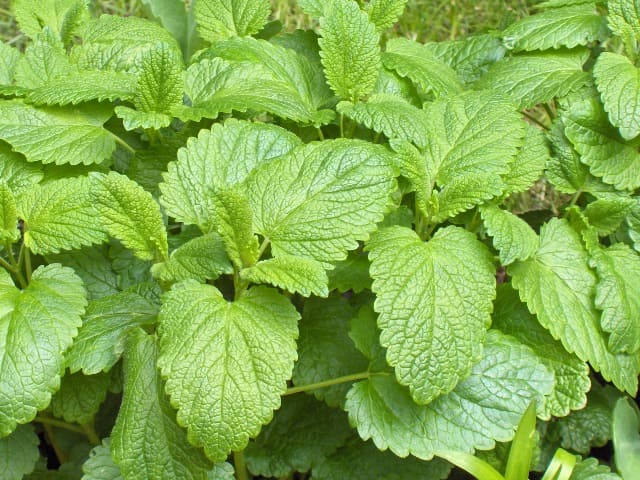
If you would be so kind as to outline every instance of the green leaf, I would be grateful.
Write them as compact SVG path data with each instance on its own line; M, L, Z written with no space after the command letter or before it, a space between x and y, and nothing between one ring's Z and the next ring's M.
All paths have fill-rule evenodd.
M371 283L371 279L369 275L369 262L366 255L358 251L352 251L345 260L336 263L335 268L327 272L329 281L329 290L337 289L339 292L344 293L351 290L355 293L359 293L366 289L370 289Z
M0 42L0 85L12 85L16 67L21 57L20 51L4 42Z
M0 436L5 436L15 430L17 424L31 422L38 411L48 406L52 394L60 387L60 375L64 361L62 354L71 344L81 323L80 317L86 304L85 293L80 279L68 268L54 264L39 267L34 271L28 287L21 292L14 287L8 273L0 269L0 391L7 393L0 395Z
M207 51L211 58L219 57L231 62L250 62L266 70L273 79L291 88L292 92L298 102L305 105L311 110L316 110L324 106L331 101L333 96L324 78L316 45L314 51L313 61L302 52L274 44L266 41L248 37L246 38L234 38L223 41L217 42Z
M204 445L207 456L214 461L224 461L231 450L241 450L247 445L249 438L257 435L262 425L269 422L273 412L280 404L280 395L286 391L286 381L291 375L296 354L297 322L299 315L289 300L272 289L261 287L251 288L233 303L227 302L215 287L187 281L175 286L165 295L159 318L160 350L158 364L167 380L166 389L174 406L178 408L178 422L187 428L189 441L196 446ZM208 372L204 378L201 372Z
M467 92L462 94L433 102L426 110L426 116L430 119L427 137L429 141L423 156L408 158L403 174L411 180L419 198L424 198L423 213L434 222L440 222L500 194L505 187L500 175L507 174L512 163L524 141L525 125L520 119L520 115L502 95L483 92ZM435 196L433 188L435 183L441 190ZM472 150L466 145L476 145Z
M416 405L408 391L395 382L392 376L377 376L355 384L348 394L346 407L351 423L356 426L361 437L366 440L371 438L379 449L389 449L398 456L412 455L427 460L442 451L460 451L470 453L475 449L492 449L497 441L507 441L511 439L523 413L532 400L539 400L553 389L554 375L525 347L515 340L496 331L490 331L486 339L483 358L475 364L470 376L460 382L452 392L437 398L428 405ZM447 432L443 436L435 432ZM503 394L496 395L497 390Z
M626 56L608 52L603 52L599 56L593 68L593 72L598 90L601 96L604 107L612 124L618 128L622 137L629 140L640 134L640 72Z
M111 374L99 373L95 375L87 376L80 373L73 374L66 374L62 379L60 388L52 398L50 406L52 412L54 416L64 419L66 422L84 424L92 420L95 415L104 401L111 381Z
M589 203L583 213L588 220L590 225L595 228L600 236L610 235L616 231L635 205L637 202L630 198L618 196L610 198L601 198Z
M23 190L41 181L43 177L42 167L38 164L28 163L23 156L12 151L6 143L0 141L0 177L8 186L16 196Z
M86 23L82 38L82 44L74 46L71 52L71 56L81 69L92 70L108 70L138 72L142 69L142 60L148 50L156 48L159 41L174 47L179 52L179 46L169 32L153 22L136 16L118 16L102 14L99 18Z
M607 345L609 350L613 353L633 353L640 350L640 256L625 244L619 243L607 248L596 249L592 254L590 263L596 270L598 280L595 290L595 305L601 312L601 328L609 334Z
M386 49L382 57L384 66L395 71L402 77L407 77L421 90L426 93L432 92L437 97L444 97L448 95L460 93L462 89L462 85L454 70L442 60L438 58L426 47L418 43L402 38L395 38L387 42Z
M578 410L584 407L587 400L585 396L591 385L588 365L571 354L540 325L535 317L529 313L526 306L519 300L517 292L508 284L501 284L497 290L497 297L492 318L492 327L514 337L520 342L532 349L539 361L555 374L556 381L553 391L544 399L544 403L540 404L540 417L546 419L552 416L563 417L569 414L573 410Z
M143 260L168 260L168 253L167 236L159 206L151 195L136 183L125 176L112 171L107 175L92 172L91 178L93 203L107 232L112 236L122 241L123 245L132 250L137 257Z
M164 113L139 111L125 106L119 105L114 110L116 114L123 122L124 128L128 131L135 130L140 128L145 129L150 129L159 130L167 127L171 124L173 117Z
M206 479L206 472L212 468L201 450L189 444L186 433L177 423L176 416L163 389L163 382L156 367L156 360L158 353L156 338L139 329L134 329L131 333L124 359L124 393L120 410L111 437L112 457L120 467L123 476L129 480L140 480L151 479L168 480L177 478L194 479Z
M493 239L493 245L499 253L500 259L502 265L508 265L517 260L525 260L533 255L536 251L538 247L538 237L534 230L523 220L511 212L504 210L493 204L487 204L480 207L480 212L487 232Z
M613 382L618 388L635 394L640 370L640 357L636 355L613 354L607 349L606 340L600 326L600 315L593 303L597 279L588 264L588 255L579 236L564 219L552 219L542 227L540 234L540 246L534 257L524 262L516 262L509 267L508 272L512 279L513 286L519 291L520 297L527 305L530 311L536 315L541 325L550 331L554 338L559 339L567 351L575 354L582 360L587 361L608 380Z
M442 479L448 477L451 467L447 462L437 459L427 462L411 457L401 458L388 451L383 452L379 450L370 442L363 442L358 439L354 439L334 454L313 468L313 480L383 480L419 478L433 480Z
M42 31L43 27L49 27L65 44L71 40L79 25L88 15L88 6L86 0L13 0L12 5L12 10L22 32L32 38Z
M565 47L572 48L579 45L585 45L590 42L606 40L608 31L605 17L598 15L594 4L582 4L547 10L537 14L526 17L512 24L502 32L504 45L515 51L547 50L546 49Z
M582 66L589 57L589 50L580 48L579 49L529 53L505 58L493 64L486 73L475 84L476 88L498 91L506 93L512 97L520 109L530 108L538 104L547 102L556 97L561 97L587 83L590 75L582 70Z
M35 162L76 165L81 163L86 165L100 163L111 156L115 148L115 142L111 133L102 127L111 115L110 106L86 105L74 107L35 107L16 100L9 101L0 101L0 138L11 144L14 150L25 155L28 161Z
M252 221L253 213L245 192L239 187L218 189L212 192L215 215L216 227L223 241L224 246L229 257L237 269L253 266L260 256L258 240L252 231Z
M636 0L609 0L607 3L608 17L607 15L608 27L613 34L621 38L628 55L635 55L638 51L638 45L640 41L640 22L638 19L638 12L640 8Z
M597 177L621 190L632 190L640 187L640 154L633 146L626 143L615 128L610 125L602 106L596 98L591 97L581 98L572 102L567 111L562 114L562 118L566 126L565 133L575 148L581 155L581 161L589 166L591 173Z
M307 395L294 395L283 399L282 405L271 422L245 450L247 465L252 474L267 477L285 477L296 472L307 472L342 445L351 433L346 413L330 408Z
M632 478L636 475L640 468L640 413L637 406L631 403L628 398L622 398L617 401L613 412L612 433L614 447L615 463L617 470L621 473L624 478Z
M182 0L142 0L142 4L148 13L148 17L155 20L175 38L181 47L185 58L189 58L191 51L190 44L192 40L190 31L189 18L185 4Z
M360 354L349 337L349 322L355 314L354 310L345 299L338 296L331 296L327 299L311 298L304 303L298 346L298 357L293 374L293 382L297 387L365 371L369 365L367 359ZM350 386L349 382L315 390L311 393L331 406L339 406L343 404L345 395Z
M15 76L16 84L27 89L34 89L45 85L51 80L68 75L72 68L71 63L67 55L63 44L61 41L50 28L46 28L41 32L36 35L33 42L25 49L25 53L19 60L16 66Z
M124 480L121 474L120 467L115 463L111 457L111 439L108 437L103 439L101 444L92 449L89 457L85 462L82 467L84 475L81 480Z
M46 260L50 263L60 263L65 266L73 268L75 272L82 280L87 293L88 300L92 300L117 293L118 291L118 281L116 273L112 268L111 261L107 256L107 252L108 246L100 246L86 247L79 250L75 250L58 254L47 255Z
M504 477L491 465L479 457L464 452L454 451L437 452L440 457L448 461L460 469L464 470L477 478L484 480L504 480ZM535 418L535 409L534 411L534 420Z
M490 323L490 315L495 294L495 268L488 250L470 233L458 227L450 226L440 230L425 244L412 229L401 227L393 227L381 230L374 235L367 245L371 262L372 289L376 294L375 310L379 313L378 325L382 331L380 343L387 348L387 362L394 367L399 384L408 385L412 396L419 404L427 404L440 395L450 391L470 373L472 367L481 357L483 340Z
M172 252L169 259L165 263L153 265L152 270L154 275L167 282L176 282L190 279L194 279L204 283L208 279L216 279L221 274L233 274L233 268L225 251L224 242L218 234L212 232L192 239Z
M4 480L21 480L23 476L32 472L40 455L38 447L40 441L30 425L21 425L12 433L8 436L0 439L0 469L3 473Z
M348 250L357 248L359 240L366 240L375 227L377 222L381 221L390 202L390 195L395 186L393 159L389 151L379 146L356 140L339 139L305 145L295 149L286 155L254 170L245 183L254 215L254 230L270 240L273 256L292 255L315 259L328 267L328 263L344 259Z
M612 408L620 394L615 388L610 386L602 387L595 381L588 396L588 402L585 407L557 420L549 426L549 432L553 436L558 435L562 447L583 454L588 454L593 447L602 447L611 439Z
M21 233L18 229L18 220L16 202L12 192L5 182L0 183L0 241L3 245L6 242L13 243L17 242L21 237Z
M353 0L328 2L323 16L320 21L320 54L328 83L337 96L347 100L355 101L369 94L374 87L381 67L379 37L374 24L370 22L368 15L360 9L357 2Z
M130 331L136 327L155 323L159 305L151 298L133 290L123 292L94 300L89 303L76 339L66 355L66 365L72 372L83 371L85 375L93 375L110 370L120 358L125 348L125 343Z
M535 437L536 429L536 407L535 402L532 402L525 412L521 420L511 445L508 459L505 471L505 480L517 480L528 479L531 464L534 452L537 442Z
M503 57L506 51L501 41L493 35L489 34L482 34L467 37L462 39L427 43L424 47L434 56L454 69L458 76L463 82L470 83L474 81L484 73L485 73L489 66L498 61Z
M528 125L526 129L524 144L511 164L508 172L502 177L506 185L503 195L523 192L531 188L536 181L541 177L546 164L549 159L549 152L546 139L542 131L534 126Z
M248 36L259 32L266 23L271 10L269 0L199 0L195 5L195 15L198 25L198 30L202 38L210 42L214 42L218 40L235 36Z
M223 124L216 124L209 130L201 130L197 138L188 139L186 148L179 150L177 162L170 163L160 188L162 195L160 200L168 215L183 223L197 225L205 232L211 231L216 223L215 209L211 189L227 188L242 183L253 169L278 157L283 155L302 143L298 137L282 128L274 125L233 120L229 120Z
M134 102L137 109L146 112L154 112L168 114L175 105L181 105L183 98L183 82L182 75L184 70L180 53L170 45L163 42L159 42L142 55L140 64L141 70L138 80Z
M612 473L608 466L599 464L597 459L593 458L588 458L580 461L576 464L572 474L571 475L571 480L623 480L620 476L615 473Z
M337 106L337 111L375 131L384 133L389 138L395 138L412 142L423 148L426 144L426 135L428 119L424 112L397 95L385 94L374 94L365 102L358 102L354 104L346 101L340 102Z
M230 62L220 58L206 59L194 64L187 70L185 78L185 91L191 101L192 107L174 108L174 114L182 119L199 121L203 117L216 119L220 112L227 113L234 111L244 112L251 110L257 113L268 112L283 118L305 123L314 121L317 113L307 104L301 100L296 86L274 77L273 73L264 65L246 61L238 62Z
M215 464L212 470L208 472L207 480L235 480L235 473L234 468L230 463L225 462Z
M261 261L249 268L244 269L239 273L242 279L255 283L269 283L292 293L297 293L306 297L313 295L324 297L328 296L328 277L322 264L312 259L285 255Z
M380 33L394 25L402 14L404 10L407 0L371 0L367 5L366 9L370 21L376 26L376 30Z
M57 253L61 250L69 250L93 244L104 242L107 238L92 204L90 181L87 177L75 177L65 179L53 180L47 183L33 186L23 192L17 199L18 216L24 221L24 238L25 244L33 253L42 254Z

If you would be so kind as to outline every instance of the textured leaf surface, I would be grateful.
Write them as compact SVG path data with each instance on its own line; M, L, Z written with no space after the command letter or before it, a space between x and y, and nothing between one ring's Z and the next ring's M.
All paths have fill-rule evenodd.
M364 371L368 368L368 361L356 349L348 334L350 321L355 314L354 310L345 299L337 296L332 296L326 299L312 298L305 302L300 327L300 334L298 351L299 357L293 373L293 383L297 386L306 385ZM330 406L339 406L343 404L345 395L350 386L349 382L311 391L316 398L323 400Z
M584 45L592 41L605 39L607 35L606 18L598 15L593 4L584 4L546 10L540 13L526 17L512 24L503 31L503 40L506 45L516 51L527 50L543 50L562 47L572 48L578 45Z
M332 409L310 396L302 394L283 398L282 407L275 413L274 420L264 429L254 442L250 443L245 452L248 467L252 474L268 477L286 477L294 472L306 472L340 447L350 435L351 431L345 412Z
M87 376L80 373L66 374L62 379L60 388L52 398L50 406L53 415L57 417L62 418L67 422L84 424L90 421L98 411L100 406L106 397L111 380L110 375L101 373L95 375Z
M581 161L588 165L592 174L601 178L605 182L613 185L618 189L634 189L640 187L640 153L632 146L626 143L615 128L610 125L602 106L596 98L584 98L572 103L569 109L562 117L566 126L565 133L576 149L581 155Z
M107 256L107 246L95 246L57 254L47 255L47 261L50 263L59 263L65 266L71 267L82 280L87 293L88 300L91 300L114 294L118 292L118 279L116 273L112 268L110 259Z
M139 75L134 102L137 109L146 112L155 112L168 114L173 106L182 104L183 94L183 83L182 74L183 70L182 57L178 51L170 45L160 41L151 49L146 52L141 60L141 71Z
M514 214L506 210L501 209L497 206L492 204L488 204L480 207L481 215L488 233L493 239L494 246L499 253L502 265L508 265L516 260L525 260L533 255L536 251L538 247L538 237L534 230L523 220Z
M0 101L0 138L11 144L15 151L24 154L28 161L38 161L44 163L69 164L74 165L82 163L86 165L100 163L111 155L115 148L115 141L108 131L103 128L103 124L111 115L110 107L103 107L95 105L72 107L46 107L38 108L13 99L9 101Z
M286 380L290 377L296 355L297 322L299 315L289 300L272 289L260 287L250 289L234 302L228 303L215 287L187 281L177 286L165 296L160 315L160 354L158 364L167 380L166 389L173 405L178 408L178 422L186 427L192 444L203 445L208 457L215 461L223 461L231 450L243 449L247 445L249 438L257 435L262 425L270 420L273 412L280 404L280 396L286 389Z
M285 255L262 261L252 267L242 270L240 274L242 278L253 283L268 283L292 293L298 293L306 297L313 295L324 297L328 296L328 277L322 264L311 259Z
M576 411L565 417L558 419L550 428L552 434L559 436L561 447L583 454L588 454L592 447L602 447L611 439L612 410L616 399L620 397L620 393L612 386L602 388L595 381L588 396L588 402L585 408Z
M612 124L618 128L622 137L628 140L636 137L640 132L640 72L626 56L609 52L602 52L592 70L606 111Z
M565 51L536 53L504 58L491 66L488 71L475 85L478 88L504 92L510 95L520 108L530 108L540 103L548 102L555 97L561 97L583 85L589 80L589 75L582 70L582 66L589 57L589 51L585 49L574 49Z
M159 206L150 194L136 183L125 176L112 171L109 175L99 174L92 174L91 180L92 188L91 193L96 210L105 229L112 236L117 238L139 258L143 260L162 259L166 260L168 256L167 236Z
M391 154L381 147L354 140L340 139L305 145L276 160L255 170L245 184L254 214L254 229L271 241L273 256L293 255L311 258L325 264L345 259L347 250L354 250L358 245L357 240L366 240L377 222L381 221L389 203L389 196L395 185Z
M8 436L0 439L0 468L3 473L4 480L21 480L23 476L32 472L40 455L38 447L40 440L33 430L32 425L21 425L12 433Z
M391 39L387 44L385 52L382 57L385 67L396 71L403 77L407 77L419 87L423 92L433 92L436 97L442 97L462 91L462 85L453 69L434 55L425 47L416 42L401 38Z
M389 138L395 138L410 141L419 146L424 147L426 143L426 135L428 119L423 111L412 105L399 96L387 94L374 94L365 102L359 102L354 104L349 102L340 102L337 107L337 111L377 132L382 132Z
M481 358L483 340L490 323L490 315L495 294L494 268L488 250L471 234L457 227L451 226L438 231L426 244L412 230L402 227L393 227L379 231L367 245L371 262L372 289L376 294L375 310L379 313L378 324L382 332L379 342L388 349L387 360L395 369L397 379L403 385L408 385L413 399L422 404L429 403L439 395L451 391L460 380L468 375L473 364Z
M235 474L234 467L230 464L226 462L215 464L212 470L208 472L207 480L235 480Z
M370 289L371 283L371 279L369 276L369 262L366 255L358 251L349 252L349 256L344 260L336 263L335 268L328 272L329 284L329 290L337 289L341 293L351 290L355 293L359 293L366 289Z
M285 154L301 143L300 139L291 133L274 125L230 120L222 124L216 124L209 130L202 130L196 138L190 138L185 149L178 150L178 162L170 163L160 188L162 193L161 201L168 214L183 223L197 225L205 232L210 230L215 223L215 209L211 192L211 188L231 187L244 181L249 173L257 166Z
M172 46L179 51L179 47L170 33L159 25L149 20L134 16L120 16L103 14L98 18L87 23L84 30L82 44L74 46L71 52L71 56L81 69L96 70L107 70L140 72L143 56L160 42Z
M378 32L382 32L393 25L403 13L407 0L372 0L367 5L367 11L370 21L375 25Z
M554 376L536 357L531 351L510 337L505 336L496 331L491 331L487 336L483 358L474 366L470 376L460 382L453 391L436 399L428 405L422 406L414 403L408 391L395 382L393 377L378 376L354 385L348 395L346 409L349 413L350 421L356 426L361 437L366 440L371 438L379 449L389 449L397 455L403 457L409 454L428 460L441 451L453 450L471 453L476 449L493 449L496 441L507 441L512 438L522 414L532 400L538 400L553 389ZM505 395L494 395L498 390Z
M55 79L63 77L72 69L71 64L65 50L63 43L50 28L46 27L42 32L36 35L33 42L25 50L24 55L20 57L15 69L15 77L16 85L28 89L35 89L42 86Z
M196 3L195 16L200 34L204 39L213 42L220 39L235 36L248 36L260 31L267 21L271 8L269 0L200 0Z
M34 36L42 30L43 26L47 26L63 40L69 40L78 23L88 12L86 1L81 0L15 0L12 5L12 9L21 30L30 37Z
M609 350L614 353L626 352L630 353L637 352L640 348L640 256L625 244L616 244L608 248L602 248L592 253L591 264L596 270L598 281L595 290L595 305L601 312L601 325L603 330L609 333L608 344Z
M56 180L40 185L35 185L22 193L17 200L19 218L24 220L24 232L25 243L33 253L42 254L57 253L61 250L69 250L92 244L101 243L106 240L106 236L94 209L90 192L90 181L85 176L65 179Z
M629 398L620 398L616 404L613 413L612 433L614 445L615 457L615 465L624 478L631 478L637 473L640 466L640 412L636 404L631 402Z
M554 338L559 339L567 351L575 354L582 360L587 361L608 380L612 381L619 388L635 394L640 370L640 358L636 355L613 354L608 351L603 333L600 326L600 316L593 303L597 278L588 265L588 256L577 233L564 220L554 219L543 226L540 233L540 246L534 257L524 262L516 262L509 267L508 272L513 279L512 283L531 312L536 315L541 325L550 331Z
M43 177L43 174L41 165L27 162L22 155L11 151L10 146L3 142L0 145L0 177L8 186L15 195L18 195L23 189L28 188L32 185L40 182Z
M121 474L120 467L111 459L111 439L108 437L103 440L101 444L93 448L88 459L84 463L82 468L84 473L82 480L124 480Z
M176 414L164 392L162 379L156 367L157 347L155 337L148 335L140 329L134 329L131 334L124 360L124 393L120 410L111 437L113 458L120 467L123 475L128 480L141 480L152 479L167 480L179 478L188 479L206 479L207 473L211 466L201 450L187 443L186 432L176 423Z
M38 411L46 407L50 402L51 394L59 388L64 352L71 344L81 323L80 317L86 304L85 295L81 280L68 268L55 264L34 270L29 286L21 292L14 287L8 274L2 270L0 276L0 436L6 436L16 428L16 424L26 423L32 420Z
M545 399L544 405L539 413L541 417L547 418L551 416L564 417L572 410L578 410L584 407L586 402L586 393L590 388L589 369L587 364L565 350L562 345L545 330L529 312L524 304L520 302L516 291L506 283L498 287L498 292L494 313L492 317L492 326L506 334L514 337L523 344L531 348L541 362L549 368L555 375L555 385L553 391Z
M12 47L3 42L0 42L0 85L12 85L16 65L21 57L20 52L17 48Z
M124 128L129 131L140 128L147 129L153 129L157 130L168 127L171 124L172 116L163 113L153 112L146 112L133 109L125 106L120 105L115 108L115 112L118 118L122 119Z
M640 24L638 12L640 11L640 7L636 0L611 0L607 2L608 17L607 15L608 26L612 33L622 39L624 45L628 52L632 52L637 51L638 42L640 42Z
M229 274L233 272L233 268L225 251L223 242L220 236L214 232L192 239L172 252L170 258L162 264L154 267L154 275L158 275L161 280L175 282L189 279L193 279L203 282L207 279L216 279L221 273Z
M381 65L379 39L379 35L374 24L370 22L367 14L363 12L355 1L351 0L331 2L327 5L325 13L320 22L320 54L328 83L335 92L337 96L354 101L370 93L375 85Z
M610 235L616 231L630 212L631 212L636 203L633 199L625 197L614 197L610 198L601 198L589 203L583 212L585 217L588 219L589 225L595 228L600 236Z
M18 229L18 220L16 202L13 194L6 183L2 182L0 185L0 242L5 243L5 242L14 243L20 239L21 235Z
M252 233L252 211L246 193L238 187L215 190L212 194L216 221L216 228L221 237L228 256L237 269L253 266L258 259L259 255L258 238Z
M506 186L504 194L519 193L528 190L541 176L550 155L547 142L542 131L534 126L528 125L526 129L525 140L523 145L511 165L508 172L503 177Z
M154 323L158 310L158 306L154 301L132 290L94 300L89 303L76 339L66 355L66 365L73 373L82 370L87 375L95 375L102 371L108 371L120 358L124 350L126 338L131 330L135 327Z
M446 462L437 459L427 462L419 460L414 457L401 458L388 451L382 452L375 447L372 442L363 442L359 439L353 439L344 447L340 449L313 469L312 480L341 480L347 478L351 480L384 480L398 478L420 478L436 480L447 477L451 468Z
M586 458L577 463L572 473L571 480L623 480L618 474L612 472L609 466L599 464L597 459L593 458Z

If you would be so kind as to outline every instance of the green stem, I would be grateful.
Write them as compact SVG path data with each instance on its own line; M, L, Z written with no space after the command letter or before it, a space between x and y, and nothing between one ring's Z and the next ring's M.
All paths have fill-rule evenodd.
M325 140L324 134L323 133L321 127L316 127L317 129L318 136L321 141Z
M46 427L47 426L51 426L60 428L77 433L83 434L87 435L85 431L82 427L49 417L39 415L35 417L34 421L41 424Z
M521 113L530 120L539 126L546 130L549 130L549 127L536 118L530 114L524 111Z
M29 283L31 282L32 269L30 251L28 247L24 246L24 261L26 278L26 282Z
M344 138L344 114L341 113L340 116L340 120L339 124L340 130L340 137L343 138Z
M246 462L244 456L243 451L237 451L233 452L233 456L234 464L236 475L237 480L250 480L250 476L246 466Z
M120 137L114 133L109 131L114 140L126 150L133 155L136 153L135 149L128 144Z
M576 204L580 197L582 193L583 193L581 189L577 190L572 197L570 202L567 208L571 208L572 207Z
M100 439L95 430L94 426L90 423L81 424L81 428L83 432L87 437L92 446L96 446L100 444Z
M368 371L361 372L314 383L295 387L288 388L286 392L283 394L284 396L304 392L310 391L339 384L357 381L369 378L373 376L385 376L390 375L386 372L372 373Z
M551 108L547 103L543 103L542 105L548 117L551 122L554 120L556 115L554 113Z
M66 456L58 444L53 431L52 425L48 423L43 423L43 427L45 431L47 439L48 439L49 443L53 449L56 456L60 464L64 463L68 460Z
M258 257L258 259L260 259L268 246L270 242L269 238L265 237L262 242L259 248Z
M0 258L0 264L9 271L14 274L19 283L22 288L26 288L27 282L22 274L20 270L20 264L21 260L16 261L15 257L13 253L12 246L8 241L4 246L9 258L9 262L5 261L4 259Z

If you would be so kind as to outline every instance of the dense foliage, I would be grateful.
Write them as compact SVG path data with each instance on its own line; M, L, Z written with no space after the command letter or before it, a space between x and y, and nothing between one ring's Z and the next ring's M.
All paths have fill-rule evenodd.
M196 0L186 9L180 0L145 0L154 20L104 15L92 19L85 0L14 0L13 14L30 41L24 52L0 43L0 466L3 479L245 479L259 477L366 480L451 477L451 461L483 479L525 480L530 470L546 472L544 479L609 480L638 474L638 409L625 397L637 395L640 366L640 92L640 1L545 1L539 12L495 33L424 45L388 34L407 0L299 0L300 7L320 21L317 31L281 32L278 22L269 22L269 0ZM543 186L563 194L549 210L517 211L518 199ZM588 453L613 435L616 460L602 465Z

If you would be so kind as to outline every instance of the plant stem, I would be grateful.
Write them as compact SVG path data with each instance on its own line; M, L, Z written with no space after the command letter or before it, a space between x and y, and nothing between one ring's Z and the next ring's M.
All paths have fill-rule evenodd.
M367 371L335 378L315 383L290 388L283 394L284 396L304 392L310 391L343 383L346 383L369 378L373 376L390 375L385 372L372 373Z
M31 258L29 248L23 245L24 251L24 262L25 266L26 282L30 284L32 272Z
M344 114L341 113L340 116L340 121L339 125L340 129L340 137L343 138L344 138Z
M100 439L95 430L93 425L90 423L86 423L81 425L81 428L83 432L87 437L92 446L95 446L100 444Z
M551 122L555 119L555 115L551 108L549 104L545 103L542 104L542 105L548 117Z
M116 142L116 143L120 144L123 148L133 155L136 153L135 149L128 144L120 137L114 133L113 132L109 132Z
M524 111L521 113L530 120L539 126L546 130L549 130L549 127L536 118L530 114Z
M85 430L82 427L49 417L38 415L33 421L40 423L44 426L52 426L64 429L70 431L82 434L86 434Z
M325 140L324 134L323 133L321 127L316 127L317 129L318 136L321 141L324 140Z
M48 440L60 464L65 463L67 460L66 456L60 448L57 443L55 436L53 432L52 425L47 423L43 423L43 427L45 431Z
M262 242L259 248L258 257L259 260L268 246L270 242L270 240L266 237L265 237Z
M247 469L243 451L234 451L233 454L234 465L236 474L236 478L239 480L249 480L251 478Z

